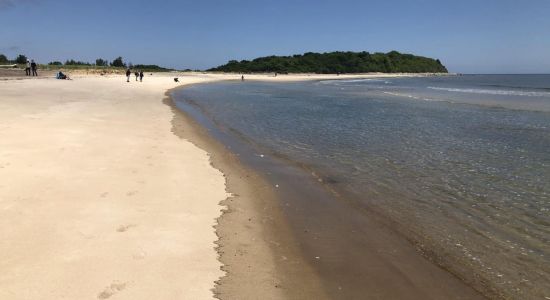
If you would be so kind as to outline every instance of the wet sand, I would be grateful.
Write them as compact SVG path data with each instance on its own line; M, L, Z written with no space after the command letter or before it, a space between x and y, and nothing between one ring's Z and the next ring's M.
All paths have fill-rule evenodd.
M280 258L275 267L279 274L286 274L287 281L278 281L278 287L284 291L287 298L348 299L484 299L479 293L459 279L422 256L415 247L375 215L355 206L344 199L336 197L302 168L288 163L283 159L267 155L259 157L257 149L233 137L202 114L200 108L192 103L181 106L190 119L187 123L198 122L198 129L202 128L202 136L191 136L191 140L211 140L209 144L220 142L223 146L212 152L208 143L200 146L209 149L215 162L224 161L226 165L221 168L230 183L234 177L243 177L230 172L236 167L247 170L246 174L257 174L252 176L245 176L245 185L266 186L262 189L249 190L246 197L255 192L252 197L257 199L269 194L271 204L262 206L261 211L271 210L266 216L272 216L269 223L261 223L267 231L277 228L285 228L284 235L270 234L272 239L269 244L274 257ZM221 249L231 248L230 254L222 252L222 261L233 253L252 258L254 254L247 253L246 249L228 239L224 241L222 232ZM229 280L221 287L222 291L238 285L231 278L241 278L239 267L230 264L226 268ZM296 263L285 260L285 249L300 254ZM303 273L312 275L314 285L306 285L298 281L303 279ZM230 211L242 211L241 201L228 203ZM294 241L296 247L284 249L280 246ZM229 190L237 193L242 186L228 186ZM304 297L303 291L313 292L308 297ZM232 294L222 299L233 299ZM222 222L230 214L221 217ZM285 235L290 232L291 238Z
M227 189L232 195L221 203L227 207L218 220L216 231L219 238L217 243L223 270L228 273L218 281L215 290L216 295L221 299L328 299L314 270L302 259L299 247L282 213L273 186L258 173L241 163L239 157L224 144L210 135L209 130L192 118L175 107L171 98L167 97L164 102L174 111L173 132L181 138L189 140L202 149L208 149L212 165L223 172L226 178Z

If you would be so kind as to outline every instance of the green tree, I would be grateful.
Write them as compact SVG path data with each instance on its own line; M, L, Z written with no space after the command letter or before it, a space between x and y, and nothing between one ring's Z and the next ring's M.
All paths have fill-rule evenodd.
M111 64L111 66L116 67L125 67L125 65L123 61L122 57L117 57L119 58L114 59Z
M75 59L70 59L65 62L65 65L78 65L91 66L91 64L87 62L77 61L73 60Z
M99 58L95 61L96 66L108 66L108 64L107 60L106 60Z
M18 64L25 64L27 61L28 60L26 56L21 54L19 55L18 55L15 61Z
M0 54L0 63L8 63L8 59L7 58L4 54Z
M53 61L47 64L49 65L53 65L57 66L62 65L62 62L58 61Z

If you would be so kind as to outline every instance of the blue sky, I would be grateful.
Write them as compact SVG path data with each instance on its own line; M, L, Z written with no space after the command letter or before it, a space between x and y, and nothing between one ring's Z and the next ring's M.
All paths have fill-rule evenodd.
M155 64L178 68L204 69L222 64L231 59L247 59L268 55L291 55L310 51L319 52L341 50L383 52L393 50L438 58L453 72L472 73L550 73L550 0L476 0L449 1L425 0L361 1L357 0L323 1L307 1L293 0L266 1L224 0L216 1L136 0L132 1L22 0L0 0L0 52L10 57L22 53L43 63L51 61L71 59L93 61L99 57L111 60L119 55L132 63Z

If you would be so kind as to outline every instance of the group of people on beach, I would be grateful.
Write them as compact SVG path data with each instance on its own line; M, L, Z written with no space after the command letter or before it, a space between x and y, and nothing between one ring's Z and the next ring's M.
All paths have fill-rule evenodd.
M143 71L135 71L134 74L137 82L139 78L140 83L141 82L142 82L144 75ZM127 82L130 82L130 78L131 74L132 73L130 68L129 67L126 71Z
M27 60L25 70L26 76L38 76L37 71L37 65L34 60L28 61L30 60Z

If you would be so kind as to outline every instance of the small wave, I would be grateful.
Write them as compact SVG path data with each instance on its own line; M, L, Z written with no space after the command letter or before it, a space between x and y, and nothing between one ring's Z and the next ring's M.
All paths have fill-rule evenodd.
M544 87L526 86L517 86L509 85L491 84L482 84L482 86L492 87L503 88L522 89L528 89L537 90L550 91L550 88L548 87Z
M319 82L322 84L342 84L351 83L370 82L384 82L382 83L387 84L391 83L390 81L379 79L367 78L364 78L360 79L345 79L327 80L323 80Z
M382 93L386 94L399 97L404 97L413 99L417 100L421 100L433 102L449 102L451 101L441 99L429 98L422 97L399 93L391 92L384 92Z
M428 87L428 89L444 91L453 92L467 93L482 94L495 95L514 96L537 97L550 97L550 92L544 92L524 91L502 90L478 89L466 89L456 88L434 87Z

